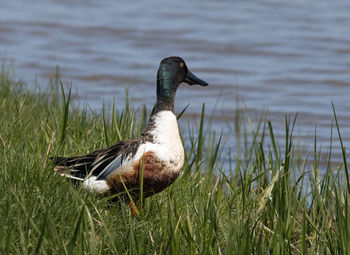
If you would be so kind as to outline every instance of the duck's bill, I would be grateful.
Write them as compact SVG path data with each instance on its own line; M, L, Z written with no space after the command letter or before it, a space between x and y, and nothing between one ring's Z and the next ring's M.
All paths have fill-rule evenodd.
M202 80L197 77L192 73L189 71L187 76L184 81L185 82L190 85L197 85L204 86L208 86L208 83Z

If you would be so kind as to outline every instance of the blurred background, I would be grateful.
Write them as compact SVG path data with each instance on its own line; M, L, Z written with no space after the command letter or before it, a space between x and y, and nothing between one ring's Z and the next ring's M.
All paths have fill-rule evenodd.
M156 72L162 58L174 55L183 57L191 71L211 84L207 88L183 86L178 90L176 101L176 111L180 111L190 102L186 118L197 117L204 102L208 114L213 113L213 126L219 132L223 129L228 145L234 150L235 145L233 120L237 109L237 98L240 98L239 108L247 107L254 116L259 116L263 110L267 110L276 134L283 142L285 113L293 117L298 113L296 133L305 151L312 147L316 125L319 145L327 152L329 144L332 119L331 99L335 104L345 145L350 145L350 104L349 100L350 72L350 0L331 1L304 0L288 1L276 0L242 1L179 1L167 2L158 0L140 1L131 5L129 1L55 0L41 0L32 1L18 0L14 1L2 1L0 12L0 61L5 66L13 63L16 76L33 86L37 82L42 86L46 86L50 77L54 77L57 65L60 69L62 80L71 83L78 91L80 97L94 109L99 110L103 101L108 102L116 101L116 105L123 105L125 98L125 88L129 88L131 99L135 107L146 104L150 110L155 100ZM186 128L186 121L181 121L182 128ZM340 150L336 149L336 154L340 157Z

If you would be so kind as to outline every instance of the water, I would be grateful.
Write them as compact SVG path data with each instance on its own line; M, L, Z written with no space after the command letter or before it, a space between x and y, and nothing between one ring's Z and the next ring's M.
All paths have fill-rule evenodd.
M349 91L350 83L350 1L280 1L189 1L180 0L172 3L154 0L131 4L125 1L79 1L75 0L55 1L42 0L32 1L19 0L15 1L1 1L0 16L0 60L5 63L14 60L16 76L30 82L38 79L40 84L47 84L48 78L54 76L56 64L60 67L63 80L72 83L93 108L100 108L103 99L107 101L117 100L117 104L123 105L125 87L129 87L133 102L137 105L146 104L151 107L155 100L155 86L156 72L161 58L176 55L183 57L194 74L211 83L208 88L183 86L178 92L176 100L176 110L180 111L190 102L188 117L200 113L202 103L206 102L206 109L210 112L216 109L214 126L219 130L223 128L226 136L230 136L232 125L226 123L233 120L237 95L244 98L246 106L258 115L264 108L268 108L275 131L283 143L283 121L286 113L292 116L299 112L296 131L306 152L312 144L316 124L319 145L326 151L329 145L330 129L332 116L331 99L335 104L345 145L350 145ZM235 149L235 142L232 137L227 144ZM336 148L337 159L341 151Z

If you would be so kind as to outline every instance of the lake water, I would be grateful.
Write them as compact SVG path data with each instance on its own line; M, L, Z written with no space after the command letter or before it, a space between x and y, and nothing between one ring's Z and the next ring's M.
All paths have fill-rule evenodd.
M211 83L207 88L183 86L179 89L176 100L176 110L180 111L190 102L187 112L189 117L200 113L202 103L206 102L206 111L211 112L215 109L214 127L219 130L223 129L228 140L227 144L234 150L235 142L231 136L237 96L244 99L246 105L257 117L266 107L277 135L283 144L283 125L285 113L293 116L299 112L296 131L306 152L312 146L315 127L317 125L318 144L326 151L329 145L330 131L332 116L331 99L335 104L345 145L350 145L350 104L349 99L350 77L350 1L345 0L333 1L306 0L286 1L279 0L239 1L187 1L181 0L170 2L153 0L131 3L126 1L56 0L42 0L32 1L19 0L15 1L1 1L0 16L0 61L5 64L13 61L17 77L31 83L38 79L40 85L45 85L55 72L55 67L59 65L63 81L72 83L78 90L80 96L94 108L99 109L103 100L111 101L115 98L118 104L122 105L125 98L125 87L129 88L132 100L136 105L147 104L150 108L155 100L155 88L156 72L161 58L176 55L183 57L194 74ZM337 159L341 150L335 149ZM179 124L185 127L186 120Z

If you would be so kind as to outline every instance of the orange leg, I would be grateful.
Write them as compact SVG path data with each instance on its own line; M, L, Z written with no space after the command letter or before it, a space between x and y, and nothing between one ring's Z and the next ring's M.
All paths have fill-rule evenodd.
M138 202L136 200L134 204L131 200L128 204L131 208L132 213L136 216L140 215L139 214L139 212L135 204L136 203Z

